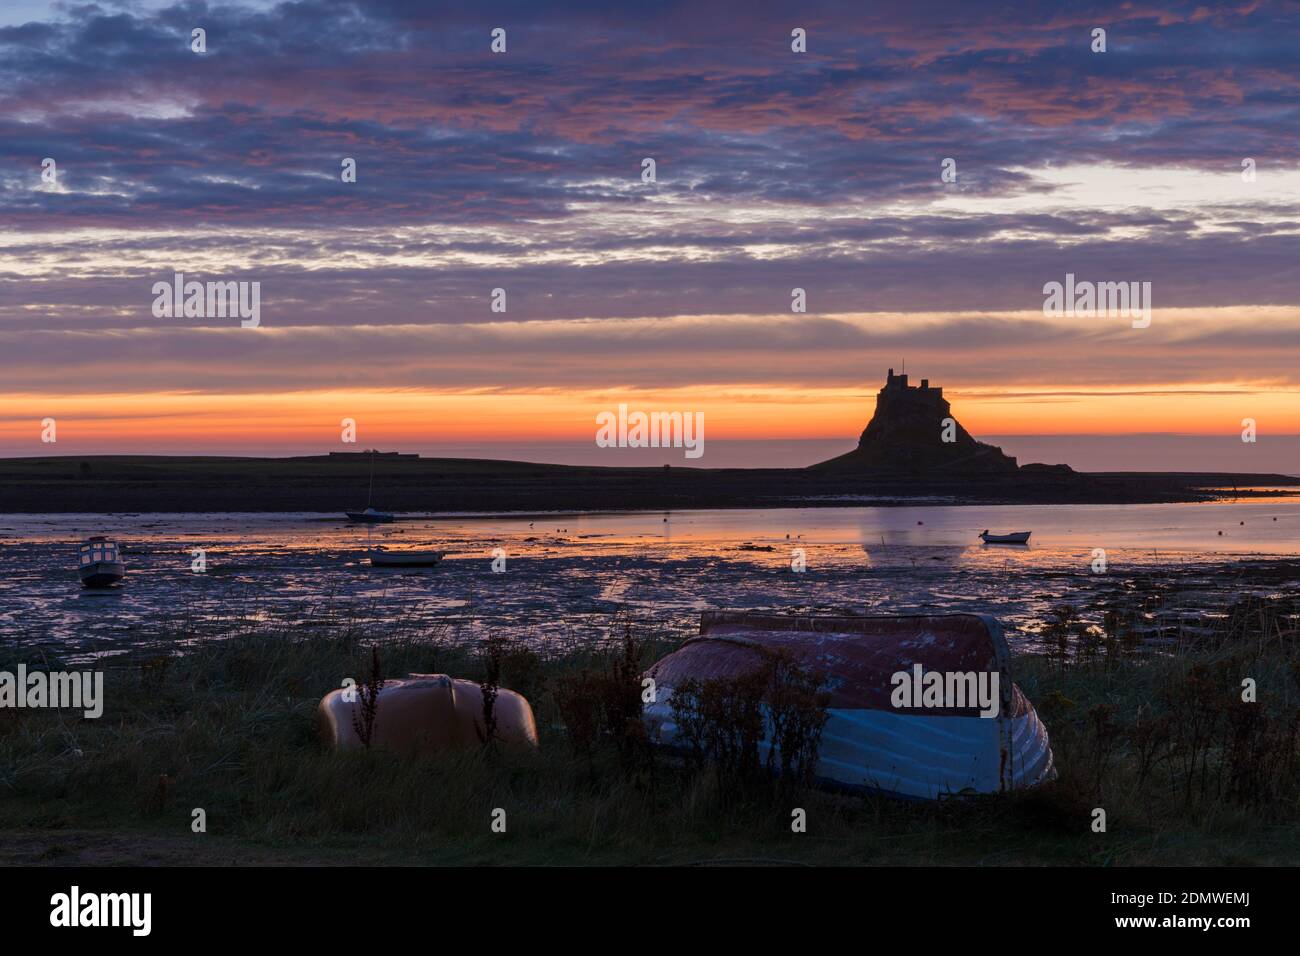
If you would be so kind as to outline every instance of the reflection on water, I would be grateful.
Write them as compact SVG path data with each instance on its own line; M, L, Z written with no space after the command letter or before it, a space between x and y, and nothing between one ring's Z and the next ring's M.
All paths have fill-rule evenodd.
M310 514L0 516L0 624L5 638L55 644L65 653L102 653L159 640L170 643L264 626L293 629L323 624L352 626L370 634L449 625L460 640L498 634L555 646L603 637L614 613L624 610L684 634L694 629L699 610L721 607L860 612L973 611L997 614L1008 627L1013 643L1026 637L1047 606L1065 600L1089 609L1101 595L1156 572L1208 597L1242 585L1231 569L1251 557L1300 555L1300 502L1284 500L1233 503L1132 506L980 506L753 510L521 516L451 516L396 523L371 530ZM80 539L101 532L119 540L129 574L121 588L88 592L78 585L74 552ZM369 539L390 549L434 548L448 552L441 565L431 569L373 569L363 554ZM1034 532L1028 547L982 545L975 536L983 529ZM494 548L506 549L506 573L491 572ZM1107 574L1092 574L1095 549L1106 549ZM207 573L191 572L194 548L206 551ZM807 573L790 571L795 548L806 555Z

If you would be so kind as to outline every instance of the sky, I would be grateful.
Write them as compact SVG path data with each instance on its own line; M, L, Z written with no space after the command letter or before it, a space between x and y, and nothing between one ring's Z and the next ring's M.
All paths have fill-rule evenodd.
M909 3L336 2L0 2L0 454L188 453L281 455L343 450L341 420L354 419L360 445L432 452L448 447L594 449L595 415L619 407L704 413L710 440L768 441L773 465L803 464L817 442L853 445L889 366L942 385L960 421L978 437L1057 436L1053 452L1079 467L1160 466L1151 434L1203 438L1208 468L1246 470L1300 431L1300 5L1293 3ZM1077 281L1150 283L1151 324L1138 328L1128 316L1045 315L1045 283ZM259 283L258 327L228 316L156 315L154 283L186 280ZM1250 417L1259 442L1234 441ZM44 418L55 419L57 442L42 442ZM806 53L791 50L794 29L806 31ZM791 311L793 289L804 289L806 312ZM193 29L205 30L206 51L192 50ZM505 52L490 49L496 28L505 31Z

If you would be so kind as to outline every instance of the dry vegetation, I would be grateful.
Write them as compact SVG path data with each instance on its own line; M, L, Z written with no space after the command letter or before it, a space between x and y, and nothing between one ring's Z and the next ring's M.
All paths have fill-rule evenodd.
M59 711L0 710L0 861L118 862L149 846L150 859L171 862L685 863L747 860L825 863L1087 863L1300 863L1300 717L1300 662L1294 600L1248 599L1218 615L1210 631L1154 653L1128 633L1142 608L1115 608L1091 629L1065 608L1044 624L1051 653L1018 658L1017 679L1050 728L1060 777L1048 786L1008 796L918 803L871 794L835 794L807 786L826 712L820 679L777 657L752 681L686 685L675 707L684 732L683 754L667 755L649 746L641 722L641 672L671 647L649 627L616 621L606 647L549 658L514 643L467 650L436 633L413 633L377 646L357 630L334 628L243 637L200 645L181 655L133 659L109 668L105 715L96 722ZM542 741L537 754L515 754L490 745L440 757L401 759L376 748L341 755L326 751L314 733L319 697L349 677L372 687L382 675L445 672L520 691L534 704ZM507 809L507 834L490 832L491 810ZM1090 832L1091 810L1107 810L1108 833ZM791 833L791 809L807 810L808 832ZM191 810L206 809L208 833L191 833ZM1258 703L1241 701L1245 678L1256 681ZM764 759L756 744L766 736L779 745ZM765 724L758 702L775 708Z

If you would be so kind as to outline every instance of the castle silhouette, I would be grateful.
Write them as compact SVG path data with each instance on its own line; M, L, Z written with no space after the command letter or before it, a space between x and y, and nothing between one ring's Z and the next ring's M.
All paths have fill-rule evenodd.
M1018 471L1016 459L1006 455L998 447L977 441L955 419L941 387L932 387L928 379L922 379L919 386L910 385L906 373L897 374L890 368L884 385L877 394L875 411L853 451L813 466L817 470L832 472L898 473L923 475L960 474L1012 474Z

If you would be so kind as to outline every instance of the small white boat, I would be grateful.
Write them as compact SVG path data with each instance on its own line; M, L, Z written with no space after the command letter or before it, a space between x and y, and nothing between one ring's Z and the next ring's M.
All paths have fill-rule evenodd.
M428 550L413 550L391 551L377 547L372 547L366 550L372 566L393 567L430 567L438 564L444 556L444 552Z
M125 571L117 544L102 536L92 536L80 545L78 571L82 586L89 588L104 588L116 583L124 577Z
M986 529L978 536L987 544L1024 544L1028 542L1031 532L1019 532L1003 534L992 534Z

